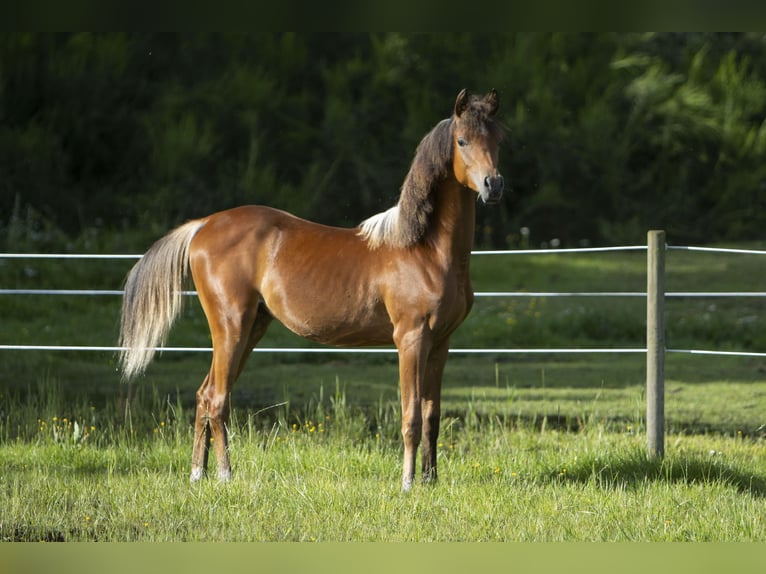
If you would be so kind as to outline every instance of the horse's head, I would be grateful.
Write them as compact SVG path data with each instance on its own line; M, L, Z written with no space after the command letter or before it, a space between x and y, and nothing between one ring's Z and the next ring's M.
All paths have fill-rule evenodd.
M453 167L455 176L460 183L478 193L484 203L489 204L497 203L501 199L504 187L504 181L497 168L499 144L502 138L502 131L495 117L499 104L499 96L493 88L484 98L469 94L464 88L457 96L454 113L453 146Z

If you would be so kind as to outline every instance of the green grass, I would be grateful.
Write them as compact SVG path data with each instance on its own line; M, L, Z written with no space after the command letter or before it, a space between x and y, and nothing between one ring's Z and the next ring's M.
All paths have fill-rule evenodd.
M188 484L194 392L209 366L207 354L166 354L156 359L141 382L120 385L113 353L50 353L29 351L0 354L0 540L307 540L675 541L686 540L749 541L766 539L766 361L760 358L708 357L668 354L666 365L666 458L647 459L644 425L644 359L641 355L544 355L450 356L445 374L438 485L399 493L401 455L396 356L254 354L233 392L232 453L235 477L231 484ZM641 299L478 299L470 317L454 336L453 347L643 346L645 311ZM475 290L580 291L642 291L645 287L644 254L475 257L473 268ZM0 343L107 345L116 341L119 298L0 297ZM671 300L667 302L668 347L766 350L766 308L760 299L735 300ZM667 290L758 290L766 278L766 268L757 257L669 252ZM0 261L0 281L7 287L118 288L130 262ZM170 345L209 346L209 334L198 304L191 300L169 341ZM275 325L263 346L300 346L306 343Z
M223 485L211 480L190 486L186 466L191 433L178 427L135 439L125 435L114 441L14 441L3 445L0 540L73 540L386 541L689 541L758 541L766 537L766 480L762 441L738 438L672 436L672 454L660 462L645 458L641 436L628 430L617 434L596 426L573 434L488 423L448 429L438 450L442 481L434 487L417 486L410 494L398 493L399 447L392 427L366 432L368 420L352 414L336 426L337 411L329 411L320 421L306 420L302 425L278 424L265 431L243 423L232 439L232 456L237 472L232 483Z

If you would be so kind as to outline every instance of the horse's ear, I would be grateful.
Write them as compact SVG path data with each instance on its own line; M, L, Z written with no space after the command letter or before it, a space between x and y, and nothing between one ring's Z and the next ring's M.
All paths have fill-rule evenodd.
M485 97L486 101L490 104L490 115L495 115L499 108L499 96L496 90L493 88Z
M467 109L469 102L469 97L466 89L464 88L459 93L456 100L454 112L456 117L460 117L463 112Z

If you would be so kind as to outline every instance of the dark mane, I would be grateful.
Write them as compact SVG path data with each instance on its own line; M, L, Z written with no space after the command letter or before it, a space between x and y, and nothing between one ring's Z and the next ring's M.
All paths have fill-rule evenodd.
M398 203L393 207L366 220L360 224L360 233L368 242L371 248L376 248L384 244L394 247L409 247L421 240L426 233L434 207L433 189L436 183L448 176L452 161L455 115L439 122L421 141L416 149L412 163L403 183ZM471 96L470 103L460 116L469 136L474 135L486 138L488 133L500 140L503 131L492 115L489 104L478 96Z
M398 246L413 245L422 238L427 230L430 216L434 208L434 198L431 192L435 183L447 176L452 160L452 143L454 119L448 118L440 122L422 139L417 148L411 166L402 186L398 207Z

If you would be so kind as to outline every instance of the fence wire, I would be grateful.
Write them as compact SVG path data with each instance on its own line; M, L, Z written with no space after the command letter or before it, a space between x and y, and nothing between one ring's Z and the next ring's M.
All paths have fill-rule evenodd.
M622 354L647 353L645 348L457 348L448 351L453 354ZM537 255L647 251L646 245L627 246L507 250L480 250L471 252L472 256L495 255ZM647 292L560 292L494 291L474 293L476 297L645 297ZM2 253L0 259L125 260L138 260L143 254ZM395 348L367 348L293 347L289 348L257 347L252 352L263 353L306 353L329 354L339 353L358 354L393 354L397 352ZM0 295L89 296L123 296L123 290L91 289L0 289ZM119 352L122 348L113 346L59 345L23 345L1 344L0 351L68 351ZM664 297L673 298L766 297L766 292L714 292L700 291L696 292L667 292ZM678 250L700 252L750 255L766 255L766 251L762 250L666 245L666 250ZM667 353L722 356L766 357L766 353L691 349L666 349ZM157 352L212 352L212 348L198 347L157 347ZM184 291L182 295L195 296L197 291Z

